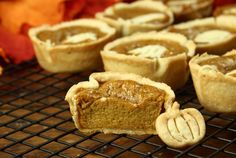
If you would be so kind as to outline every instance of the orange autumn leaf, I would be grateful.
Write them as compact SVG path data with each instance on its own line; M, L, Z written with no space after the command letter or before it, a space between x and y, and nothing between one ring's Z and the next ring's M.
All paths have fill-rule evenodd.
M5 61L3 62L9 63L10 62L9 59L8 59L6 54L2 48L0 48L0 57L3 57L1 58Z
M3 62L9 63L10 62L6 55L6 53L2 50L4 49L0 48L0 58L1 58L5 61ZM3 72L3 68L0 64L0 74L1 76Z
M78 16L81 17L93 17L95 13L102 11L107 7L114 4L115 3L123 1L121 0L87 0L86 3L86 4L83 9L80 15Z
M31 43L29 38L27 36L20 34L16 34L9 31L5 28L1 26L0 27L0 48L8 55L6 56L13 60L15 64L21 63L19 62L30 60L34 55L33 47Z
M69 20L74 18L75 16L83 11L86 5L88 0L66 0L64 3L65 7L64 18L63 20Z
M54 24L62 21L64 14L64 9L65 9L63 4L64 0L6 0L8 1L3 0L5 1L0 1L0 17L2 26L14 33L19 33L22 24L26 23L32 26L35 26L47 23L48 24Z

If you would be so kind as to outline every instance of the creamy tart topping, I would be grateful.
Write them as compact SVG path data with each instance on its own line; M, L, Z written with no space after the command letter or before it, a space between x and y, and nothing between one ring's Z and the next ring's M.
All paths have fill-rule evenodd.
M224 28L223 27L208 25L210 26L198 26L190 27L187 29L181 29L173 27L168 30L171 32L175 32L180 33L186 36L190 39L193 40L198 43L212 43L224 40L224 39L229 37L234 34L236 32L230 29Z
M38 34L38 38L41 40L46 42L47 43L51 43L52 45L67 44L74 44L90 42L94 41L105 36L106 33L102 32L100 29L92 27L86 26L88 27L82 26L76 26L78 27L73 26L73 27L62 28L60 29L51 31L47 30L43 31Z
M97 40L96 34L92 33L93 32L89 32L87 33L83 33L70 36L67 36L65 40L61 42L65 44L74 43L79 43L87 41L92 41Z
M164 56L164 54L168 52L167 48L164 47L160 45L150 45L146 46L134 49L129 51L128 54L134 55L147 58L159 58Z
M203 61L198 64L201 65L207 65L214 66L218 69L217 70L225 74L230 72L236 70L236 56L223 56L221 57L211 58Z
M215 43L220 42L229 37L231 37L232 34L230 32L223 30L208 30L210 31L206 31L199 34L194 38L194 41L197 43Z
M171 41L153 40L142 40L138 41L128 42L124 44L121 44L111 49L113 51L115 51L119 53L124 54L140 56L148 58L155 58L166 57L176 55L182 53L187 52L187 48L186 48L182 46L176 42Z
M168 0L168 5L189 5L195 3L196 3L200 0Z
M161 21L165 21L166 20L166 16L165 15L161 13L155 13L157 14L152 13L154 14L150 14L138 16L131 19L129 20L133 23L137 23L137 24L141 23L145 23L152 22L155 20Z

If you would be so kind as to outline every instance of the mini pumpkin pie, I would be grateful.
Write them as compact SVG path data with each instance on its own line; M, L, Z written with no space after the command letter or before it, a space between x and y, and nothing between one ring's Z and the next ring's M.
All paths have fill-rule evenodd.
M157 134L155 127L155 120L164 109L170 107L175 97L174 93L169 86L163 83L158 83L134 74L111 72L106 72L102 73L94 73L89 77L89 81L81 82L71 87L66 96L66 100L69 102L73 120L74 120L76 127L83 132L94 132L98 131L106 133L115 133L119 134L123 133L132 134Z
M160 2L148 1L147 2L143 1L138 1L129 4L127 3L119 3L115 4L112 6L107 8L104 12L98 13L96 14L96 18L97 18L106 22L117 29L118 32L123 35L128 35L137 32L145 32L153 30L159 30L164 28L172 24L173 20L173 15L170 9Z
M205 133L205 125L204 120L201 114L198 110L190 108L189 109L179 110L179 103L173 103L175 96L173 91L165 84L152 81L151 80L134 74L113 72L103 72L101 73L95 73L91 74L88 81L81 82L71 87L66 96L66 100L69 102L73 120L74 120L76 127L82 132L97 132L97 131L106 133L127 134L136 134L140 135L145 134L158 134L162 140L170 146L178 148L194 144L195 143L202 139ZM172 123L176 120L176 124Z
M230 5L226 5L221 7L217 7L215 11L214 12L214 16L225 15L229 15L236 16L236 4L232 4Z
M214 112L218 112L235 113L236 111L236 54L236 50L232 50L234 51L229 52L222 56L204 54L200 56L198 55L193 58L189 63L192 76L195 89L200 103L207 109Z
M236 44L236 17L230 16L220 16L218 17L212 18L214 17L202 19L190 21L182 24L174 25L168 29L169 32L173 32L180 33L184 35L189 39L193 40L196 43L197 47L196 53L202 53L207 52L211 54L222 54L227 51L231 50L236 47L235 42Z
M186 39L183 35L175 33L171 33L163 32L159 33L153 32L147 33L139 33L134 35L121 38L114 41L106 45L101 53L105 71L109 71L126 72L138 74L142 76L147 77L155 81L163 82L167 84L173 88L171 89L177 89L183 86L187 80L189 72L188 67L188 62L189 58L193 56L195 51L195 44L191 41Z
M74 21L66 22L51 26L46 25L30 29L29 35L33 43L36 54L37 59L40 65L45 69L51 72L74 72L86 70L91 69L96 69L102 65L101 60L100 53L99 53L106 43L114 39L116 33L115 29L109 26L105 23L101 21L94 19L82 19Z
M175 22L179 22L201 18L206 17L211 15L212 11L212 6L213 0L153 0L156 1L161 1L165 4L173 11L174 15Z

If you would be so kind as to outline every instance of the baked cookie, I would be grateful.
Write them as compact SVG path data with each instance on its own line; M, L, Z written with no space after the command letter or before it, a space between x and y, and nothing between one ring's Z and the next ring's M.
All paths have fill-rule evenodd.
M172 107L158 117L156 121L156 127L159 136L162 140L165 143L169 146L176 148L181 148L195 144L201 140L205 135L206 128L205 123L205 121L202 115L197 109L193 108L189 108L182 110L179 109L179 103L175 102Z
M111 72L105 72L103 73L94 73L89 77L89 81L81 82L71 87L66 96L66 100L69 102L73 120L74 120L76 127L83 132L94 132L98 131L106 133L113 133L120 134L124 133L131 134L157 134L155 127L155 123L156 119L163 110L170 108L175 97L174 93L169 86L163 83L158 83L134 74Z
M153 0L156 1L161 1L171 9L174 14L175 23L176 22L181 22L194 19L206 17L211 15L212 11L212 6L213 0Z
M180 33L184 35L189 39L193 40L196 43L197 47L196 53L202 53L207 52L211 54L224 54L224 52L231 50L236 47L236 17L232 16L220 16L214 18L214 17L196 20L191 21L184 23L183 23L169 27L168 30L170 32Z
M74 21L66 22L51 26L46 25L30 29L29 34L31 40L32 40L38 62L45 69L51 72L74 72L86 70L91 69L96 69L102 65L100 54L100 50L104 47L105 44L115 38L116 30L105 23L101 21L94 19L81 19Z
M210 111L216 112L235 113L236 111L236 54L236 50L234 50L229 52L222 56L204 54L200 56L198 55L193 58L189 63L192 77L194 85L199 101L204 107Z
M159 33L155 32L150 32L148 33L140 33L118 39L106 45L101 52L102 59L104 64L105 71L109 71L126 72L138 74L142 76L147 77L155 81L163 82L169 85L173 89L178 89L184 85L188 78L189 71L188 66L188 62L189 58L193 56L195 52L195 44L191 41L186 39L183 35L175 33L171 33L163 32Z
M117 3L112 6L108 7L104 12L98 13L96 14L96 18L97 18L106 22L110 25L116 28L120 35L128 35L137 32L145 32L153 30L160 30L172 24L173 20L173 15L170 9L162 3L161 2L147 1L139 1L128 4L129 3Z
M213 14L214 16L225 15L229 15L236 16L236 4L229 4L231 5L220 6L222 7L217 7Z

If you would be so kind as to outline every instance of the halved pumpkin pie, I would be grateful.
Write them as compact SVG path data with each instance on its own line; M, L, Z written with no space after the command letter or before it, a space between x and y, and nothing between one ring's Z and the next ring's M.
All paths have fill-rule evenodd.
M81 19L74 21L66 22L51 26L46 25L30 29L29 35L33 43L37 58L40 65L45 69L51 72L74 72L98 68L102 65L101 58L99 53L103 46L107 43L115 38L116 30L105 23L101 21L94 19Z
M202 53L207 52L211 54L224 54L224 52L231 50L236 47L236 17L232 16L220 16L214 18L214 17L196 20L191 21L172 26L167 30L170 32L180 33L184 35L189 39L193 40L196 43L197 47L196 53Z
M139 33L134 35L121 38L114 41L106 45L101 53L105 71L109 71L126 72L138 74L142 76L147 77L155 81L163 82L167 84L173 88L171 89L178 89L184 85L188 78L188 62L189 58L193 56L195 52L195 44L191 41L186 39L183 35L175 33L169 33L163 32L159 33L155 32L151 32L147 33Z
M217 7L213 14L214 16L225 15L229 15L236 16L236 4L229 4L231 5L220 6L222 7Z
M145 134L158 134L161 139L168 145L176 148L188 146L196 143L204 137L205 133L205 124L204 119L200 112L196 109L191 108L180 110L177 102L173 103L175 96L173 91L166 84L152 81L149 79L134 74L113 72L92 73L88 81L84 81L72 86L67 93L66 98L70 105L70 110L76 126L81 132L88 132L93 133L98 131L106 133L127 134L136 134L140 135Z
M170 87L163 83L158 83L134 74L111 72L104 72L102 73L94 73L89 77L89 81L81 82L71 87L66 96L66 100L69 102L73 120L74 120L76 127L83 132L94 132L98 131L106 133L115 133L119 134L123 133L132 134L157 134L155 127L155 122L160 113L171 106L175 96Z
M236 111L236 54L236 50L233 50L222 56L204 54L200 56L195 56L189 63L192 76L195 89L199 100L202 105L207 109L214 112L218 112L235 113Z
M138 1L129 4L127 3L117 3L112 6L108 7L104 12L98 13L96 14L96 18L97 18L106 22L110 25L116 28L118 32L122 35L128 35L137 32L145 32L153 30L160 30L170 25L173 21L173 15L170 9L162 3L161 2L147 1Z

